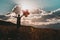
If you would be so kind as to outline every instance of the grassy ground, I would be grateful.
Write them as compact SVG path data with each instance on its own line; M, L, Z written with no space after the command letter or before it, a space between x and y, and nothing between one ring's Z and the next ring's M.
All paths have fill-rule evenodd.
M15 30L17 30L15 26L9 26L11 27L3 26L1 27L0 25L0 40L14 40L18 39L19 40L60 40L60 30L51 29L43 28L34 28L30 26L23 26L18 29L18 31Z
M58 30L47 28L35 28L31 26L21 26L17 31L16 26L16 25L12 23L8 22L0 21L0 40L60 40L60 30Z

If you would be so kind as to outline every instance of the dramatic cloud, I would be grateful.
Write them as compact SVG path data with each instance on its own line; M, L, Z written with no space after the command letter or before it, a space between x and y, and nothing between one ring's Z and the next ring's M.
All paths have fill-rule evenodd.
M21 22L22 25L30 25L30 26L33 26L37 28L54 28L55 29L57 28L57 29L60 28L60 10L54 10L55 11L47 12L41 9L38 9L39 10L36 9L30 12L30 15L28 17L22 17ZM0 19L2 19L5 20L6 19L6 21L9 21L16 24L16 21L17 19L14 16L16 16L16 14L14 12L12 12L4 16L1 16ZM6 17L6 18L5 17ZM4 18L5 18L5 19ZM6 18L7 18L7 19Z
M31 20L29 24L35 27L40 28L60 28L59 25L60 27L59 23L60 25L60 10L57 9L57 12L56 10L54 11L48 12L50 13L43 11L40 13L41 10L39 10L39 12L34 11L31 15L30 17L24 19L30 21L27 19L31 18L33 18L29 20ZM27 24L26 21L25 24Z
M8 20L6 19L10 18L4 15L0 15L0 19L4 20Z

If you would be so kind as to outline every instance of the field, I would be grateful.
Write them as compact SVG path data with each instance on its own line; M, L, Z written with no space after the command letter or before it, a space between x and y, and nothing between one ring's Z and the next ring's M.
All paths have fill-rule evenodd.
M53 29L47 28L35 28L31 26L23 26L23 25L18 29L16 28L16 24L15 24L8 22L0 21L0 40L60 40L60 30Z

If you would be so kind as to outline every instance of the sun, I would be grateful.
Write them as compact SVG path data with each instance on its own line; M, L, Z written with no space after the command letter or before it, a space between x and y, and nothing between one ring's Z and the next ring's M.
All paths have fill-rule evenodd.
M22 3L21 6L22 6L21 9L23 10L27 10L25 9L31 10L35 8L31 6L33 5L32 4L26 3Z
M28 9L29 10L32 8L28 5L23 5L22 8L24 10Z
M25 9L31 10L32 8L33 7L28 4L22 4L22 10L27 10Z
M23 2L19 2L18 5L20 5L21 9L22 10L26 10L26 9L30 11L34 9L38 8L37 4L31 3L33 2L25 1L21 1Z

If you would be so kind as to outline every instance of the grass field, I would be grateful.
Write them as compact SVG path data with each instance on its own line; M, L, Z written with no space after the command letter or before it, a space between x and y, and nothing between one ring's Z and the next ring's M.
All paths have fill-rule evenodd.
M1 23L0 21L1 25L0 23L0 40L60 40L60 30L53 29L47 28L35 28L31 26L21 26L17 31L16 26L17 25L7 22L5 22ZM9 25L6 25L7 24Z

